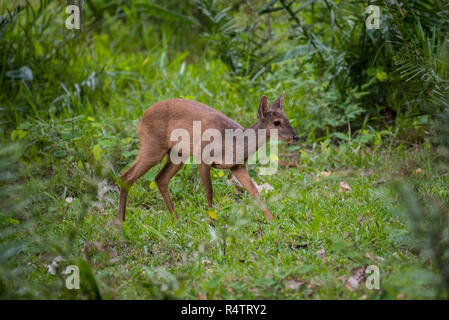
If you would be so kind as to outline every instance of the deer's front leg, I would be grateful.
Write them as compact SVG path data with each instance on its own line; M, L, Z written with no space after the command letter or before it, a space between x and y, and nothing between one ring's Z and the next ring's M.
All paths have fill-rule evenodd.
M205 164L200 164L199 167L199 171L204 189L207 202L208 208L211 209L213 204L213 191L211 179L210 175L210 171L211 167ZM209 219L209 224L212 224L212 220L210 216Z
M250 194L259 204L268 220L271 221L273 220L273 216L265 206L262 201L260 197L259 193L250 176L245 165L240 165L235 167L231 168L231 172L234 176L240 183Z

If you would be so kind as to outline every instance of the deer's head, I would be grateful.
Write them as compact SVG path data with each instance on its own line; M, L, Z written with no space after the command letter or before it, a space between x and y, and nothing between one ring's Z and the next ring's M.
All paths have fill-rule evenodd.
M289 121L284 112L283 106L284 98L284 93L271 105L273 106L269 107L267 97L264 95L261 97L258 112L258 118L260 122L260 127L266 129L269 134L270 129L277 129L279 139L290 143L298 141L298 137L296 133L291 126Z

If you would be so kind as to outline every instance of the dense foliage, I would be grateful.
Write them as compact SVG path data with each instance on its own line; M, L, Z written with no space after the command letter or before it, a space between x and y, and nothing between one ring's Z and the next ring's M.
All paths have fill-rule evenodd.
M54 0L6 1L0 3L0 297L11 298L260 298L421 298L449 296L448 251L448 164L449 52L449 4L446 0L391 0L351 1L311 0L197 1L82 0L82 30L65 29L66 6ZM275 176L260 178L253 169L251 173L256 182L269 182L276 190L266 197L279 218L273 225L265 224L248 198L236 194L221 171L215 171L217 228L206 225L206 207L200 191L190 194L181 191L199 188L199 178L192 164L184 167L170 186L177 205L185 211L183 222L173 226L152 181L158 169L151 170L131 192L130 219L119 233L112 225L118 198L115 186L120 172L133 161L138 145L135 129L144 109L157 101L177 97L194 99L213 106L246 126L255 123L259 95L266 94L272 102L284 90L286 95L286 113L300 137L300 145L280 145L281 158L293 164ZM381 291L351 290L344 286L353 268L375 263L381 267L383 283ZM82 269L81 292L66 290L63 275L51 276L46 268L57 255L65 258L64 265L77 264ZM366 29L369 4L381 7L380 29ZM350 194L338 192L338 182L345 178L353 188ZM319 178L324 169L332 175Z

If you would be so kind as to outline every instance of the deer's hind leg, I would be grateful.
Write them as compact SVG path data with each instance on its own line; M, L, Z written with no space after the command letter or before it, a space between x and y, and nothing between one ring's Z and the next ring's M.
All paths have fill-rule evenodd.
M259 204L268 220L271 221L273 220L273 216L265 206L261 199L258 191L247 170L246 166L238 165L232 168L231 167L231 172L234 176L240 183L249 193Z
M208 208L211 209L213 204L213 189L210 174L211 167L209 165L203 164L199 164L199 171L204 189L207 202ZM212 225L212 220L210 216L209 219L209 224Z
M139 151L135 161L131 167L121 175L121 185L119 205L118 214L118 224L125 220L126 203L127 199L128 192L131 187L137 179L138 179L154 166L160 162L165 154L165 152L154 152L154 148L150 148L150 144L141 147Z
M181 168L183 165L183 163L176 164L172 162L170 158L170 154L168 152L166 162L163 168L158 174L155 179L156 183L161 194L170 213L177 219L179 219L178 214L174 211L174 207L170 197L168 186L171 179Z

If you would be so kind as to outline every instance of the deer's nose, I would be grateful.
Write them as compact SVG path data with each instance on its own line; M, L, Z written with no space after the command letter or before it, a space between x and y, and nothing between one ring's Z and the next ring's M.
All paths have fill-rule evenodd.
M293 141L295 142L299 140L298 136L296 135L294 136L293 137Z

